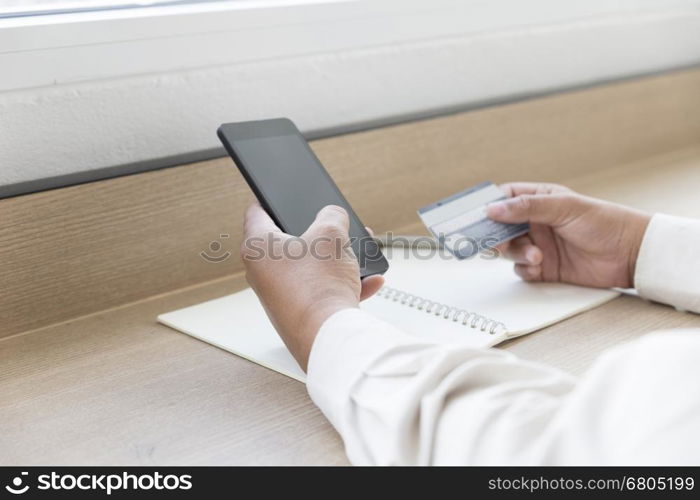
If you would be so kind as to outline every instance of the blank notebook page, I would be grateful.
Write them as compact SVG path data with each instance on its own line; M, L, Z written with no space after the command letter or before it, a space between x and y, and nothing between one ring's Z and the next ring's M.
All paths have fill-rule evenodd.
M435 257L425 260L420 258L420 250L408 259L404 250L391 248L387 250L391 265L386 275L386 285L399 290L459 309L473 312L504 324L508 332L498 336L500 340L532 332L599 305L618 296L617 291L581 287L558 283L525 283L513 272L513 263L503 259L487 259L481 256L461 261L453 258ZM399 315L410 307L385 299L384 304L367 302L367 309L376 314L384 316L380 311L387 310L389 304L399 308L396 312L391 314L392 323L400 320ZM441 323L455 323L421 311L415 311L429 318L433 328L443 328ZM417 320L418 316L410 315L410 321ZM462 324L458 322L458 330L463 332ZM404 321L407 331L413 329Z
M417 296L481 315L504 324L506 328L493 335L445 317L381 296L375 296L362 303L361 308L411 334L440 341L454 341L467 342L475 346L491 346L511 337L526 334L607 302L619 295L615 291L585 288L562 284L533 284L522 282L513 272L512 263L499 259L486 259L480 256L464 261L441 257L420 257L420 253L409 258L402 249L390 248L385 250L391 265L386 275L386 286ZM157 318L161 323L303 382L305 376L276 333L257 298L250 288L238 293L161 315Z

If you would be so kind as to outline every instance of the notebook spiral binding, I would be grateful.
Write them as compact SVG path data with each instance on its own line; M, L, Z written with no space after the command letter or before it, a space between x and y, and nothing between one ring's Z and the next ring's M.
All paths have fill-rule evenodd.
M500 322L476 313L454 307L403 291L390 287L384 286L377 292L377 296L389 300L433 314L447 320L451 319L454 323L460 321L462 325L488 333L492 335L507 328L504 323Z

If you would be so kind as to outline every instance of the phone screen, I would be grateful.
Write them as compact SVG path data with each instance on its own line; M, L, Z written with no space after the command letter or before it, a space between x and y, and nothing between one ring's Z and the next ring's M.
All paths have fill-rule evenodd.
M303 234L315 218L319 210L327 205L337 205L347 209L350 221L349 233L353 250L358 259L362 277L385 272L389 266L377 244L369 235L365 228L300 133L289 134L239 138L227 136L235 153L234 159L245 172L261 200L283 231L296 236Z

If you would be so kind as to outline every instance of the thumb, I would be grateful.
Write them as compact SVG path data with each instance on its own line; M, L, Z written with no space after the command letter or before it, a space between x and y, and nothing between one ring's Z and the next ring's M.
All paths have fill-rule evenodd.
M333 205L329 205L324 207L318 212L314 221L304 234L320 234L336 236L343 235L347 236L349 231L349 217L345 209L339 206Z
M521 223L530 222L547 225L558 225L572 210L576 202L575 198L569 195L553 195L549 194L535 195L526 194L489 204L486 209L488 217L496 221L506 223Z
M372 296L380 290L384 284L384 277L380 275L373 275L365 278L361 280L361 288L360 301L365 300Z

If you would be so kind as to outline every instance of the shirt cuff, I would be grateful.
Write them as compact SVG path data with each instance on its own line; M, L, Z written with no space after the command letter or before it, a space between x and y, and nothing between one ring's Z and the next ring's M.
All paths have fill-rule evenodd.
M361 378L367 367L389 350L399 345L407 343L415 343L415 340L391 325L359 309L345 309L335 313L323 323L312 346L307 369L307 388L311 398L335 427L340 430L342 423L342 411L347 403L354 383Z
M650 300L666 303L681 309L700 312L700 221L692 219L656 214L651 220L644 236L636 264L635 279L635 286L640 295Z

